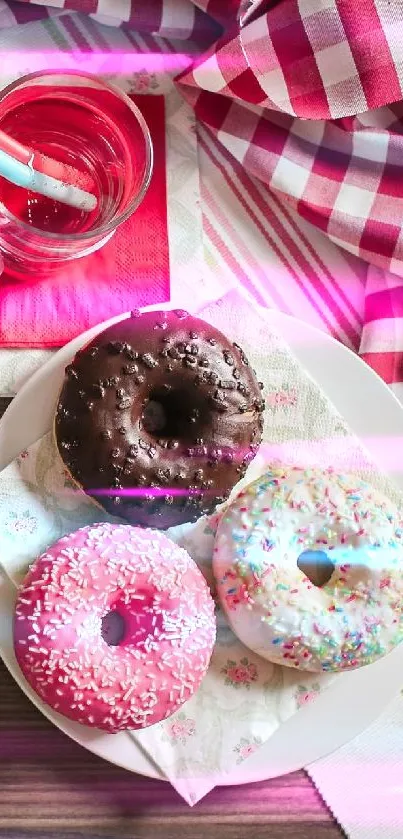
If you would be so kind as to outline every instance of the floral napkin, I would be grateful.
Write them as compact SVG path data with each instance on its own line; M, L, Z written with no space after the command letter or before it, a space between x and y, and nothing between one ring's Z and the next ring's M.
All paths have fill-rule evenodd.
M342 675L302 674L265 661L249 651L236 639L218 609L218 638L208 673L197 694L169 719L150 728L129 734L189 804L193 805L265 743L281 724ZM266 405L264 443L244 482L251 480L276 460L304 466L316 464L352 471L366 478L399 503L400 495L388 478L381 474L324 394L300 366L280 336L267 327L267 314L250 304L239 291L234 291L199 313L243 346L265 386ZM0 558L8 574L17 582L21 581L29 562L61 535L102 517L89 500L77 493L66 478L52 439L49 433L0 474ZM217 515L170 531L171 537L186 548L202 569L212 586L211 559L217 519Z

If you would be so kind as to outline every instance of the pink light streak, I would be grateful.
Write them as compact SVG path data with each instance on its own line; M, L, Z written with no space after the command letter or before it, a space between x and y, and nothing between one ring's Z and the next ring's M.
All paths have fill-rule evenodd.
M183 497L200 496L210 494L214 495L214 491L198 489L176 488L165 487L161 488L157 487L139 487L125 488L121 489L112 487L112 488L89 489L85 490L87 494L93 496L106 497L110 496L129 497L146 497L151 495L156 498L160 497L164 498L167 494L175 497Z
M285 469L292 464L304 468L332 468L336 471L357 472L357 466L366 468L375 464L386 474L400 476L403 483L403 436L377 437L360 435L360 440L353 433L337 437L321 438L314 440L290 439L283 443L262 443L259 449L256 460L261 474L275 465ZM255 473L251 479L255 478Z
M141 72L153 72L177 74L190 65L191 57L184 53L153 53L117 52L113 53L97 52L91 52L85 53L73 50L65 53L57 51L41 52L24 50L13 52L0 52L0 82L2 77L12 75L15 79L21 72L26 73L47 70L65 71L70 70L82 71L97 74L104 74L108 73L124 76Z

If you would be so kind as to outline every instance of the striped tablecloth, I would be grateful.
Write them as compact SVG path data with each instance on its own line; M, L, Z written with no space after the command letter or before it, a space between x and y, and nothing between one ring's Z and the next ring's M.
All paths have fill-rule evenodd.
M19 689L0 660L0 839L83 839L91 836L112 839L176 839L179 835L185 839L242 839L249 830L256 839L337 839L343 836L310 780L301 772L267 782L241 787L216 788L193 809L188 807L169 784L140 777L105 762L81 748L52 726L34 707Z
M155 87L155 62L182 73L183 92L199 114L198 139L206 286L218 296L238 282L260 303L283 310L327 331L364 356L402 396L402 252L403 188L399 162L402 158L401 101L403 68L402 5L389 0L249 0L148 0L54 0L53 8L18 0L0 0L0 83L31 69L58 64L116 75L123 55L133 57L132 90L152 92ZM134 778L87 755L47 724L2 671L0 675L0 835L22 839L35 830L43 836L178 836L243 836L249 824L257 836L285 837L330 837L342 835L309 781L302 773L240 790L215 790L189 814L167 785ZM301 82L318 51L313 89L301 90ZM262 65L255 48L261 32L270 48ZM234 55L247 57L242 71L228 69ZM203 56L189 74L183 66L195 53ZM102 25L102 21L118 25L116 29ZM280 46L287 46L289 62Z

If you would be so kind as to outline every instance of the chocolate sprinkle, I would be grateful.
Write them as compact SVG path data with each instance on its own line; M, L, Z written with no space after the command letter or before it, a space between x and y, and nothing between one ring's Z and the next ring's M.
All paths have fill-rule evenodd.
M223 353L225 363L230 366L234 366L235 363L232 354L226 350L224 350Z
M118 410L125 410L131 407L132 402L130 398L127 397L117 402L117 406Z
M98 398L104 398L106 392L105 388L101 385L97 383L92 385L90 390L92 395Z
M66 367L66 372L68 376L72 379L77 380L78 378L78 373L76 369L75 369L73 365L68 365L70 366Z
M143 363L147 368L152 369L158 366L159 363L157 359L155 359L150 353L146 353L141 356L141 361L142 359Z
M110 354L118 354L122 353L123 349L123 343L119 341L112 341L107 344L107 349Z
M138 365L134 364L129 364L131 365L124 365L122 368L122 373L126 375L132 375L137 373L138 371Z

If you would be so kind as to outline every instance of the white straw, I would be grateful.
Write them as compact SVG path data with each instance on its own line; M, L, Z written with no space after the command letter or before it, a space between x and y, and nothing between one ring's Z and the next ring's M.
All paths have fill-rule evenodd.
M66 184L48 175L46 175L35 170L31 170L32 174L31 182L32 184L31 190L77 209L89 212L93 211L97 205L97 200L95 196L75 186Z
M98 199L91 193L87 192L76 186L68 184L51 176L38 171L33 168L33 157L25 164L0 148L0 175L15 185L22 187L78 209L90 212L96 208Z

